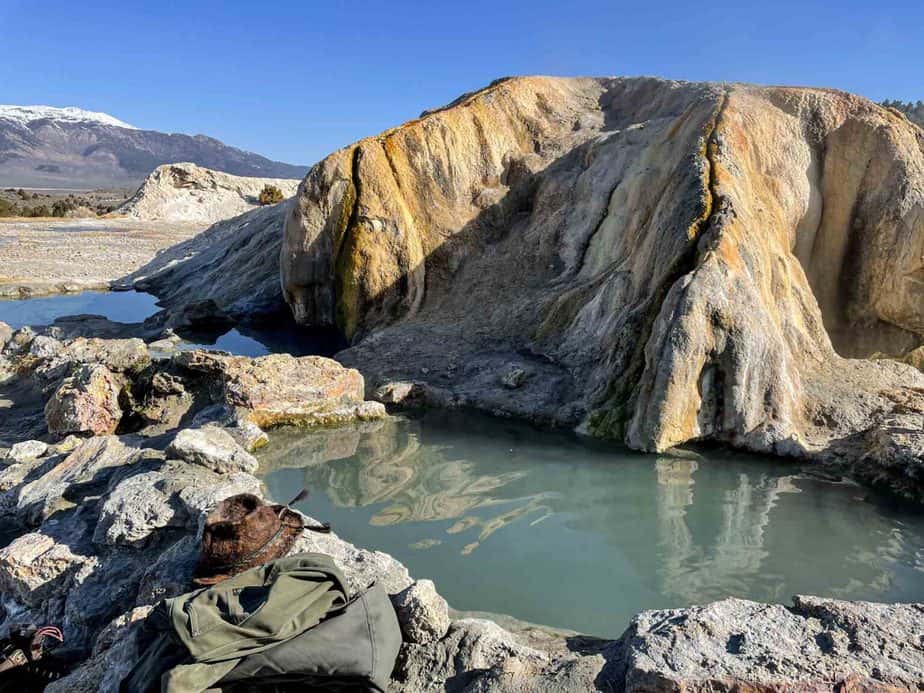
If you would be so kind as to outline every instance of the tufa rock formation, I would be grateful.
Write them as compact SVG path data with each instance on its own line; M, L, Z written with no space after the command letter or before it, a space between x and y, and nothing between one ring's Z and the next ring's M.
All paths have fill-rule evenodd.
M922 343L924 324L924 132L899 115L859 97L829 90L684 83L650 79L572 79L535 77L503 80L418 119L335 152L312 168L287 213L280 259L284 295L298 323L338 326L354 345L337 358L363 369L370 392L396 381L412 383L431 400L573 426L647 450L661 450L693 440L713 439L753 450L847 462L859 476L922 499L924 376L910 367L890 361L846 360L878 351L901 354ZM889 449L893 430L911 431L911 439ZM511 387L505 375L516 370L529 374Z
M148 221L190 222L210 224L245 213L260 205L259 196L265 185L270 184L279 188L287 198L296 192L298 180L267 178L245 178L201 167L191 163L179 163L159 166L145 180L135 194L115 212L133 218Z

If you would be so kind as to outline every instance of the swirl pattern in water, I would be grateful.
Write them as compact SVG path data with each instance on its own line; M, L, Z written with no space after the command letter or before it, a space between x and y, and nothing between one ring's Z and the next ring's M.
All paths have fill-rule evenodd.
M431 577L454 608L504 613L521 619L606 636L618 636L636 611L698 603L731 595L758 600L787 602L796 593L874 600L919 601L924 590L924 514L913 508L901 509L848 482L814 477L800 465L720 450L679 453L671 456L645 455L561 433L538 431L526 425L465 413L430 412L425 415L314 433L278 430L260 456L263 477L273 498L289 499L305 484L313 493L301 510L331 523L339 534L358 545L390 552L406 564L414 577Z

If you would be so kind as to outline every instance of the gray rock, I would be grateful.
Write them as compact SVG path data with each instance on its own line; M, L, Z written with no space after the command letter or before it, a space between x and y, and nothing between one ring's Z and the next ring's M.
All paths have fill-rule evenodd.
M28 440L13 445L9 453L9 457L13 462L18 463L34 460L45 455L48 450L48 445L42 441L32 440Z
M179 512L179 519L176 503L171 503L170 495L161 491L164 475L160 470L134 475L120 482L110 493L101 507L98 521L93 534L93 541L98 544L135 544L147 538L158 529L169 526L182 526L186 514Z
M603 659L598 656L585 657L563 651L551 652L535 647L489 620L475 619L462 619L453 622L447 634L438 642L422 645L407 643L403 648L396 668L394 690L404 692L470 691L519 692L620 690L606 682L599 686L595 678L603 667Z
M405 640L409 642L424 645L440 640L446 633L450 625L450 620L448 604L436 591L435 586L431 580L417 580L410 586L396 595L392 599Z
M4 322L0 321L0 353L4 350L7 344L11 339L13 334L13 330L10 325Z
M29 351L30 355L39 359L50 360L56 358L65 351L65 347L61 342L51 337L42 335L38 335L33 340L30 346Z
M198 527L201 531L201 523L207 513L221 501L228 497L242 493L261 494L261 484L259 480L247 473L231 473L219 477L214 475L214 481L209 484L192 484L181 489L178 496L180 501L188 514L190 527ZM208 471L198 466L192 467Z
M191 463L200 465L219 473L243 472L252 473L258 468L258 461L240 446L231 435L223 429L216 426L207 426L200 429L183 429L176 436L167 451L168 455L174 456Z
M924 605L848 602L810 597L795 597L793 609L732 598L686 609L644 612L636 617L624 636L627 691L719 690L734 684L749 690L839 690L839 686L852 690L887 689L914 689L924 683L924 653L920 639L924 629Z
M127 477L114 486L101 507L93 541L101 545L136 545L153 537L162 528L184 528L188 530L198 530L201 516L221 500L231 495L244 492L261 492L258 479L243 473L218 474L202 466L175 460L163 462L153 460L144 464L155 469Z
M36 335L35 331L29 326L26 326L14 331L7 343L4 350L15 354L23 353L27 351Z
M248 452L252 452L265 446L269 441L268 435L257 425L249 421L243 420L237 425L226 430L242 448Z
M190 589L193 573L199 557L200 545L198 537L194 535L187 535L164 550L143 573L140 583L136 602L141 605L153 605L162 600L185 593Z
M423 382L402 380L386 382L378 386L374 391L371 397L376 401L386 404L393 404L408 408L427 407L451 407L453 403L451 394L446 391Z
M68 454L78 447L86 439L72 434L67 436L50 448L57 454Z
M161 358L170 356L177 351L177 346L180 340L178 337L174 339L161 339L150 342L147 346L152 355Z
M57 509L70 507L81 498L69 492L74 488L80 488L82 494L90 494L90 485L103 489L111 475L117 471L137 462L143 453L140 449L127 445L114 435L87 439L65 458L52 466L17 490L16 497L16 506L30 516L44 518Z
M114 373L138 373L151 364L151 358L146 345L140 338L118 339L105 339L78 337L67 344L67 352L70 359L79 363L88 364L101 364Z

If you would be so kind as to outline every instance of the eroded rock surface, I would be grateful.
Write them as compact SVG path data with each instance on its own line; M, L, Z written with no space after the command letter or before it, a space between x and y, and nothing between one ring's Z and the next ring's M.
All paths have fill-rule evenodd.
M290 179L252 178L237 176L201 167L191 163L175 163L160 166L150 173L133 197L118 209L116 213L147 221L160 221L213 223L245 213L259 205L259 195L264 186L268 184L278 187L286 198L295 193L299 181Z
M212 300L219 309L239 321L258 318L285 310L279 278L279 255L286 204L260 208L215 224L200 234L159 254L136 272L123 279L123 284L156 294L172 316L184 312L191 301Z
M636 449L659 450L701 438L755 450L850 465L876 454L863 446L863 432L892 429L886 420L901 415L903 427L921 427L924 408L924 377L913 369L889 363L843 360L831 344L875 350L877 340L905 351L924 337L921 246L924 241L924 134L890 111L861 98L830 90L685 83L651 79L571 79L534 77L503 80L414 121L339 150L311 168L287 217L280 259L285 298L299 323L338 326L354 344L337 358L364 371L371 393L391 382L424 382L448 406L470 406L623 439ZM917 499L924 498L920 481L910 469L894 488Z
M756 690L916 690L924 681L924 650L919 641L924 619L924 604L890 605L842 601L796 596L792 608L731 598L703 606L686 609L646 612L638 616L624 636L627 691L697 691L739 689Z
M98 435L110 434L115 432L122 418L123 412L119 403L119 395L124 385L124 380L101 365L81 366L74 374L63 381L45 407L45 414L49 431L54 434L87 433Z

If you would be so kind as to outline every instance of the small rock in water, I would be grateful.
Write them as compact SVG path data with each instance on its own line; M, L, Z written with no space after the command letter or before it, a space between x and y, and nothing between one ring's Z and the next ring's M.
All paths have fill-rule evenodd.
M203 466L219 473L226 473L240 471L251 473L257 470L258 464L257 460L239 445L229 433L215 426L206 426L199 429L185 429L180 431L167 450L168 455L173 455L185 461Z
M48 445L42 441L32 440L28 440L14 445L10 450L9 455L10 459L17 463L33 460L43 456L48 451Z

